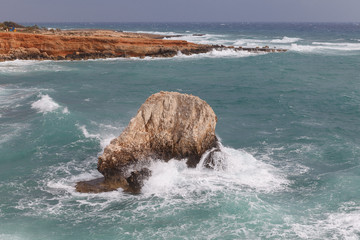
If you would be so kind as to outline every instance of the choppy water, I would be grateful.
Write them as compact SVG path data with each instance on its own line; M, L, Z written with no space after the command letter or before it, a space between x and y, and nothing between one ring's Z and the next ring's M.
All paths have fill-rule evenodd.
M290 49L287 53L261 54L237 53L229 50L191 56L179 55L171 59L121 59L86 61L19 61L0 63L0 239L360 239L360 233L360 24L222 24L46 24L50 28L104 28L131 31L184 34L180 39L201 43L247 46L267 46ZM188 169L183 161L152 162L153 175L145 184L142 195L131 195L118 191L99 194L81 194L74 191L75 182L101 176L96 170L97 157L112 138L118 136L148 96L161 90L176 91L197 95L208 102L218 116L217 133L224 147L221 157L225 164L214 171L202 168ZM196 33L206 34L202 36L192 36Z

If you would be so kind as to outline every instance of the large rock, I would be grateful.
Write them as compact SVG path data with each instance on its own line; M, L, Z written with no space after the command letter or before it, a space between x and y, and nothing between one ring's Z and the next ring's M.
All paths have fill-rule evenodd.
M195 96L173 92L161 92L150 96L140 108L136 116L132 119L127 127L121 135L117 138L112 140L98 160L98 171L104 175L104 180L100 184L105 191L112 190L117 187L121 187L130 192L139 192L142 182L142 177L148 177L150 174L148 169L144 170L150 159L158 158L167 161L174 158L179 159L186 158L188 167L195 167L199 162L202 155L208 150L216 147L217 141L215 133L215 129L217 118L213 110L206 102ZM96 192L102 190L94 190L93 184L88 190L85 182L77 184L77 190L81 192ZM137 169L133 172L129 172L129 169ZM107 185L114 186L107 189Z
M84 30L80 31L62 31L54 33L49 32L37 33L28 33L0 32L0 61L20 59L48 60L69 60L92 59L122 57L172 57L176 55L180 52L187 55L210 52L214 47L210 45L197 44L179 40L170 40L156 39L161 36L148 34L128 33L121 33L113 31L99 30L90 31Z

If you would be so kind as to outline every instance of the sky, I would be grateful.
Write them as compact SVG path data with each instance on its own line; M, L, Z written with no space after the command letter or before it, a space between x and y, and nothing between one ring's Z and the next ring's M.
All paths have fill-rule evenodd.
M0 0L0 22L4 21L27 22L360 22L360 0Z

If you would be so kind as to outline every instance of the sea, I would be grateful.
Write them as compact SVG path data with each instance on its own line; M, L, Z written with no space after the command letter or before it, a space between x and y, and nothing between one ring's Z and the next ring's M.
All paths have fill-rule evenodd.
M187 56L179 52L174 58L122 58L79 61L12 61L0 63L0 240L140 239L360 239L360 23L36 23L42 27L66 29L88 28L175 35L182 35L174 38L202 44L216 44L228 46L265 47L288 49L285 53L253 53L228 50L214 50L209 53ZM216 133L222 144L219 163L215 169L206 169L199 164L196 168L186 168L186 159L166 162L154 158L151 164L152 176L145 182L141 193L136 195L126 193L121 190L96 194L79 193L74 190L76 182L101 177L97 169L97 158L112 139L120 135L143 102L151 95L160 91L174 91L198 96L212 107L218 118Z

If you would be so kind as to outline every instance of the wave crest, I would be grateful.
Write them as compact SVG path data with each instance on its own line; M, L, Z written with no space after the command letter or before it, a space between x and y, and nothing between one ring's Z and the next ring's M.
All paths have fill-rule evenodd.
M269 192L283 189L288 184L288 180L273 166L260 161L250 154L242 150L238 150L231 148L221 146L221 152L215 156L215 170L206 169L203 165L205 154L196 169L187 168L185 159L181 161L175 160L170 160L169 162L157 161L153 161L150 167L152 174L150 178L145 184L143 188L144 194L154 194L160 197L168 196L172 198L176 195L185 196L205 191L211 194L211 192L234 191L252 191Z
M293 38L284 36L282 39L274 39L269 42L274 43L294 43L299 41L303 39L299 38L295 38L297 37Z
M39 95L40 99L31 104L31 106L32 108L37 110L37 111L45 114L54 111L60 107L60 105L53 100L50 96L46 94L44 95L41 94Z

